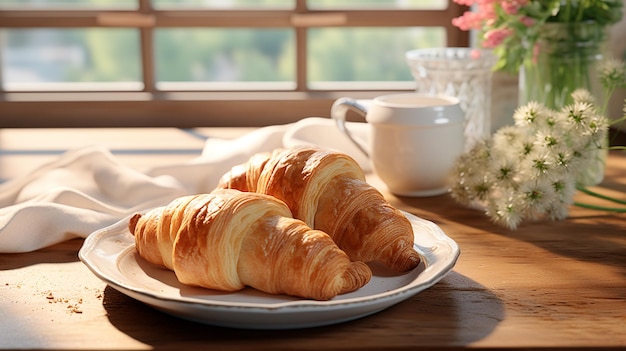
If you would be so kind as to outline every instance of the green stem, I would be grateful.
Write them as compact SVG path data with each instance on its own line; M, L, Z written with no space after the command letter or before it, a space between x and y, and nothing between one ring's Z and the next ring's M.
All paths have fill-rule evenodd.
M611 123L610 121L610 125L615 125L620 123L626 121L626 115L618 119L614 120Z
M608 196L592 191L585 187L581 186L576 186L577 190L578 190L584 193L601 199L613 202L626 205L626 200L617 199L612 197Z
M606 116L606 112L611 95L612 96L614 89L615 88L609 87L605 87L604 94L603 99L604 97L604 99L601 110L601 114L602 116Z
M591 209L596 210L612 212L621 213L626 213L626 208L619 208L600 206L592 205L578 202L574 202L574 205L579 207Z

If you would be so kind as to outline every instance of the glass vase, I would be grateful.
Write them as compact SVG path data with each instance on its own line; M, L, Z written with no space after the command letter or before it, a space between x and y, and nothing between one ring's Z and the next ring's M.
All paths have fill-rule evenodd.
M576 89L583 88L589 91L595 97L597 106L602 106L604 102L603 90L597 74L597 69L604 57L607 36L606 27L593 21L575 23L546 23L540 27L534 47L527 49L532 50L533 55L525 60L520 70L519 79L519 105L523 106L531 101L535 101L555 110L560 110L565 106L574 102L571 95ZM578 181L584 185L595 185L603 181L607 150L606 146L597 150L594 156L594 167L587 169L580 174Z
M573 102L571 96L572 92L579 88L584 88L591 92L597 99L602 99L602 87L597 77L597 66L603 60L606 40L606 27L593 21L578 23L546 23L539 29L535 46L531 48L533 55L526 60L520 70L519 82L520 94L520 106L532 101L539 102L550 108L559 110L564 106Z
M412 50L406 53L406 59L416 83L416 92L428 94L441 94L453 96L459 98L461 107L465 113L465 151L469 150L477 141L491 136L491 94L492 70L497 58L490 50L467 48L454 48L433 48Z

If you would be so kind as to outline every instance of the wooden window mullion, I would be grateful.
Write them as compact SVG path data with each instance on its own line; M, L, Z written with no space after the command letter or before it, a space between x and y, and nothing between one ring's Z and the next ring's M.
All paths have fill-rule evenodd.
M307 76L307 28L303 27L298 27L300 28L295 28L296 52L296 91L308 91Z
M147 92L156 92L155 62L154 37L154 26L147 26L138 28L140 32L140 45L142 77L144 86L143 90ZM139 0L139 13L147 15L154 15L154 10L152 6L151 0Z
M156 89L156 85L154 51L154 32L153 28L140 28L141 54L141 60L142 74L144 86L143 90L149 92L154 92Z
M307 27L295 27L294 30L295 31L296 49L296 91L308 91L307 76ZM296 0L296 5L294 10L294 14L300 14L308 12L307 0Z

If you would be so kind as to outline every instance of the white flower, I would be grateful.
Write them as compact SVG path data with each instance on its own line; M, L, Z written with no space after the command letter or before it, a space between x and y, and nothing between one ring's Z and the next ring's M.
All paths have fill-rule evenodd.
M526 182L521 185L519 190L522 195L523 201L523 205L528 217L533 219L540 218L543 213L549 208L553 206L556 201L560 200L553 186L553 182L539 180L534 182Z
M560 134L563 134L555 130L543 131L545 130L540 130L536 132L534 143L537 148L542 149L548 150L551 152L558 152L562 150L567 149L567 142L565 137Z
M564 177L572 173L574 173L572 169L576 165L572 163L575 162L574 157L569 149L560 150L551 154L551 163L557 177L560 178Z
M568 145L573 152L583 153L585 148L594 140L599 140L604 138L603 134L608 127L608 123L596 114L595 106L585 103L578 102L571 105L566 106L558 115L560 127L564 136L568 138Z
M573 177L567 177L560 180L555 181L552 185L556 195L558 196L560 205L565 206L571 205L573 203L573 199L576 189L575 182Z
M619 59L614 58L610 58L601 62L598 68L598 72L599 78L603 85L607 87L612 88L623 86L626 82L626 65L624 61Z
M532 102L517 109L514 115L515 125L501 128L489 139L477 144L460 158L455 167L451 194L457 201L467 204L482 204L488 217L496 223L514 229L524 220L534 220L544 218L555 220L567 218L568 206L572 204L578 178L597 160L599 149L605 147L608 120L599 114L591 95L585 90L579 90L573 95L575 102L557 111L549 109L540 104Z
M518 180L519 170L519 161L515 157L511 157L503 156L504 157L499 157L492 160L486 172L490 174L490 178L495 182L494 186L511 187L516 187L516 181Z
M492 142L494 149L500 149L506 146L511 146L518 143L525 137L526 133L524 129L513 126L504 126L494 133Z
M576 89L572 94L572 97L575 102L586 103L591 104L595 104L595 99L591 93L586 89L578 88L580 89Z
M563 121L559 119L557 114L555 111L551 110L548 109L546 113L543 115L544 117L542 121L544 123L542 123L547 129L552 130L556 129L558 130L561 126L561 124Z
M486 142L477 142L469 151L461 155L455 165L451 173L450 180L452 185L450 190L453 197L461 203L468 205L477 198L482 199L486 198L486 189L484 185L487 182L485 178L487 176L483 171L488 168L490 160L490 143Z
M609 121L605 118L600 116L594 116L589 120L588 129L585 134L585 135L590 137L590 142L591 142L597 145L602 145L606 137L609 125Z
M590 162L596 155L597 149L593 150L594 149L587 147L583 147L585 148L571 149L572 155L569 165L570 172L574 174L578 174L584 172L588 167Z
M514 126L506 126L501 128L493 135L491 151L493 158L506 157L512 157L518 160L525 157L532 150L534 141L534 136L525 129Z
M486 208L486 213L495 223L509 228L515 230L525 217L523 215L524 211L523 204L519 201L519 197L515 196L515 194L508 195L499 197L490 201Z
M548 207L545 211L545 215L552 220L556 221L566 219L568 215L568 205L564 203L559 203L557 202Z
M517 108L513 116L514 121L516 126L536 126L544 115L547 113L548 109L544 106L534 101L532 101L527 104L523 106Z
M594 117L596 112L594 105L584 102L575 102L574 104L564 107L563 111L567 120L572 128L579 131L582 129L584 130L589 124L589 120Z
M543 149L534 150L526 159L521 162L521 167L526 177L531 180L536 180L542 178L546 178L550 176L552 171L554 167L553 160L548 150Z

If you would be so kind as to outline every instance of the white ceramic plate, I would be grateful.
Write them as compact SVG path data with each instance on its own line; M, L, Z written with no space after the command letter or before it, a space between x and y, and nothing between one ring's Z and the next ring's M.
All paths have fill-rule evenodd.
M405 213L413 225L415 236L415 247L423 258L422 263L415 269L405 274L397 274L379 266L371 265L374 275L369 283L357 291L338 296L328 301L318 301L281 295L271 295L249 288L236 292L223 292L183 285L178 282L173 272L155 266L144 260L136 253L134 239L127 227L128 219L93 233L85 241L79 253L80 258L94 274L120 292L165 312L178 317L203 323L220 326L253 329L293 329L327 325L352 320L375 313L400 302L432 286L444 277L454 266L460 253L458 245L433 223Z

